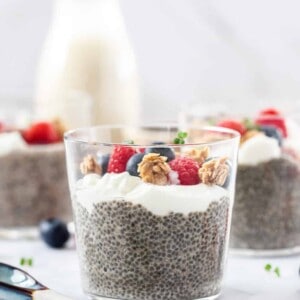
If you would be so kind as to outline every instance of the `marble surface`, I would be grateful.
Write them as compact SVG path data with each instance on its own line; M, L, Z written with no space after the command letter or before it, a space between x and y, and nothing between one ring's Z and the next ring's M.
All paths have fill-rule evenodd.
M296 256L276 258L256 258L238 257L231 254L229 256L222 294L219 300L295 300L300 298L300 278L298 273L300 264L300 255ZM10 241L0 240L0 261L12 264L18 266L21 257L31 257L35 260L33 267L27 267L27 271L37 278L41 282L47 286L75 300L82 300L87 299L84 295L81 288L78 262L76 252L72 246L68 249L58 250L49 249L41 241ZM271 273L267 273L264 269L266 263L269 263L280 268L281 274L280 279Z

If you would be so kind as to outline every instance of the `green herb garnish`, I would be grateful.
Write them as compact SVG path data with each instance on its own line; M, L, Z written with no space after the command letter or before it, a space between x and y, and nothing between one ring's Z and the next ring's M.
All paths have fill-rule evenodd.
M20 257L20 262L19 262L21 266L25 266L25 265L29 266L33 266L33 259L31 258L26 258L22 257L21 259Z
M242 122L244 126L245 126L247 130L258 130L261 128L250 119L248 118L244 118Z
M269 272L269 270L270 272L272 268L271 264L266 264L265 266L265 270Z
M185 139L186 139L188 135L187 132L180 132L182 131L178 132L176 137L175 138L173 142L175 143L173 144L185 144Z
M127 144L134 145L134 141L132 140L125 140L123 143L123 144Z
M274 272L277 276L278 277L282 276L281 275L279 267L276 267L274 270Z
M279 277L281 276L280 268L278 266L273 269L272 265L270 264L266 264L264 268L267 272L274 272L278 278Z

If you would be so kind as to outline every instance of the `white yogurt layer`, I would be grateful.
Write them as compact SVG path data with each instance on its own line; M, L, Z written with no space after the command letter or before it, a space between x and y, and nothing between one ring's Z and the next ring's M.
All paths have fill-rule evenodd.
M0 136L0 156L3 156L13 151L20 150L27 148L27 144L26 143L19 132L15 131L17 132L1 133Z
M153 213L157 215L165 215L171 212L187 214L193 212L205 211L211 202L218 201L223 197L230 197L227 190L216 185L212 186L201 184L187 186L179 185L170 185L162 186L145 183L139 178L130 175L126 172L118 174L108 173L101 177L95 174L86 175L83 179L79 180L76 195L76 200L90 212L92 211L93 205L103 201L124 200L128 201L134 204L140 204Z
M239 165L255 165L275 159L279 158L281 155L281 150L277 140L273 138L268 137L262 134L259 134L248 140L244 142L241 146L239 150Z

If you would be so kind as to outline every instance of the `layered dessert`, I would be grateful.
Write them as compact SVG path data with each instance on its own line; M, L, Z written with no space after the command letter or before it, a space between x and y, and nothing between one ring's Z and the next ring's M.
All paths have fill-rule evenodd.
M235 201L233 212L232 223L231 246L238 249L263 250L279 250L294 249L300 246L300 157L299 128L297 124L287 119L277 109L267 109L260 112L257 117L251 120L238 121L234 120L226 120L218 123L222 126L238 130L242 135L240 147Z
M231 179L229 158L212 156L208 147L191 148L187 152L185 147L172 147L161 144L140 149L133 146L125 145L115 146L110 154L86 155L81 164L82 178L77 181L72 196L77 236L77 244L84 290L91 295L122 299L146 300L169 299L184 299L189 300L217 296L220 292L220 284L223 275L229 231L232 198L228 186Z
M62 126L57 122L36 122L26 128L21 130L17 128L8 127L3 126L0 135L0 203L1 207L0 214L0 228L24 227L35 226L43 219L51 217L59 217L66 221L71 220L71 207L69 203L67 175L66 172L64 147L62 141Z

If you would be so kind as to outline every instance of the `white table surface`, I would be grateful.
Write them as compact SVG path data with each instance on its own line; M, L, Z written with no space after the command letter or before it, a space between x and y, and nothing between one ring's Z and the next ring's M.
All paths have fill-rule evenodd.
M222 294L220 300L300 300L300 278L298 273L300 265L300 256L295 256L280 258L256 258L238 257L231 254L228 259L227 268ZM34 266L25 268L41 282L47 286L75 300L82 300L87 299L84 295L81 288L78 262L76 252L72 246L67 249L59 250L50 249L40 241L14 241L0 240L0 261L12 264L18 266L21 257L32 257L34 261ZM274 267L278 266L282 273L279 279L273 273L268 273L263 269L266 263L271 263Z

